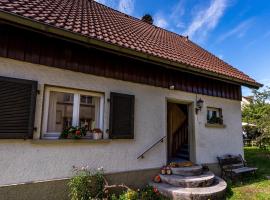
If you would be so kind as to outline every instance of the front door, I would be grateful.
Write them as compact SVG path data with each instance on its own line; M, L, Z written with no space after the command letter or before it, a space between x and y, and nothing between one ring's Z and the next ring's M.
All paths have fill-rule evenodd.
M188 106L187 104L183 104L168 102L167 105L167 138L168 158L168 162L175 162L188 161L189 159L189 149L188 118Z

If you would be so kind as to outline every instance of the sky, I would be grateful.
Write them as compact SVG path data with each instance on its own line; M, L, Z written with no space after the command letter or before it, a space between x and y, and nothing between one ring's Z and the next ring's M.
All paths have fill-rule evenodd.
M132 16L140 18L145 14L149 14L153 16L155 25L160 27L182 35L187 36L193 41L233 66L244 72L262 84L270 86L270 0L95 0L101 3ZM251 90L247 88L243 88L243 95L250 95Z

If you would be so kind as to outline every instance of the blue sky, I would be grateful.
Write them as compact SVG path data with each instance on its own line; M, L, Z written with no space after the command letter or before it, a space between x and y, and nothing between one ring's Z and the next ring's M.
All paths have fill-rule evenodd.
M182 35L188 35L192 40L216 55L225 61L256 79L257 81L266 85L270 85L270 0L95 0L120 11L138 18L141 18L144 14L148 13L153 16L155 25L164 28ZM248 95L250 90L243 88L243 94Z

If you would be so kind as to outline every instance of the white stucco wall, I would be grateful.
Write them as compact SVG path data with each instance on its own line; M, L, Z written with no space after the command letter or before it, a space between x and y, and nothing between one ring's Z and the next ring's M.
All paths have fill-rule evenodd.
M0 76L5 76L26 79L37 80L39 85L40 93L37 98L36 115L35 126L38 128L34 135L35 139L39 141L42 115L43 97L44 84L54 85L101 92L105 92L105 99L109 98L110 92L117 92L135 95L135 140L114 140L104 143L85 143L41 142L29 140L0 140L0 185L32 181L69 177L72 173L72 166L82 166L87 165L93 168L103 166L106 172L117 172L160 167L166 163L166 143L161 143L145 155L145 159L137 160L137 156L159 139L166 135L166 103L167 99L192 102L196 101L196 95L194 94L127 82L80 73L73 72L4 58L0 58ZM204 100L204 108L194 119L195 145L197 163L215 163L217 155L228 153L238 154L243 152L241 124L241 109L240 102L224 99L200 95L197 96ZM224 122L227 127L223 129L209 128L205 128L206 118L206 106L223 108ZM109 104L105 101L104 126L104 130L108 129L109 123Z

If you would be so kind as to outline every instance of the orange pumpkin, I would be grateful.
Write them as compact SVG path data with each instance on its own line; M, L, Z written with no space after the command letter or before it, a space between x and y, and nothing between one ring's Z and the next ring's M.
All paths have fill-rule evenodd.
M154 177L154 182L159 183L161 182L161 179L159 175L158 175Z

